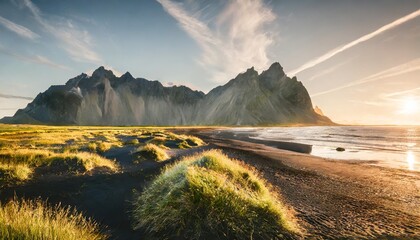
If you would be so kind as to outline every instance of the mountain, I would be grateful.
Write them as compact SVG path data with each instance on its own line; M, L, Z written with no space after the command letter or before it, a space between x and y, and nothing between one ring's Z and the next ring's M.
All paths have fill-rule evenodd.
M322 110L322 109L317 106L315 106L314 111L318 114L322 116L325 116Z
M305 87L295 77L291 78L287 77L279 63L273 63L269 69L260 74L252 68L234 78L224 85L216 87L207 94L182 86L165 87L158 81L151 81L141 78L135 78L128 72L118 78L110 71L100 66L90 77L84 73L67 81L65 85L52 86L45 92L38 94L36 98L23 109L18 110L13 117L7 117L0 120L5 123L69 124L80 125L267 125L291 123L326 124L332 124L331 120L326 117L315 112L309 95Z

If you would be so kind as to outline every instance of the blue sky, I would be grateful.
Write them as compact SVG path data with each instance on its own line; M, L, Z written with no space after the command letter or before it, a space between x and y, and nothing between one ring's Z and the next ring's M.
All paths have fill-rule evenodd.
M355 0L351 1L319 0L286 1L242 0L220 1L216 0L186 1L166 0L122 1L110 0L96 1L1 0L0 5L0 116L13 115L16 110L23 107L40 92L44 91L51 85L63 84L69 79L83 72L90 72L102 64L116 73L130 72L134 76L160 81L164 84L172 83L185 85L206 92L218 85L224 84L239 73L252 66L261 71L277 60L284 68L285 72L303 82L313 99L313 104L321 107L325 114L340 123L377 124L420 124L420 0Z

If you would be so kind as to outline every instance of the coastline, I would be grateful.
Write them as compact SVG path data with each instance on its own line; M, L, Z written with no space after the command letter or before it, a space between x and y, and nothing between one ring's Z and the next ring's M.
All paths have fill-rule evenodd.
M225 127L212 128L208 127L183 127L158 129L179 134L195 135L208 143L202 146L184 149L171 149L167 151L170 159L162 162L146 161L138 165L132 163L132 151L137 147L129 145L111 149L101 154L105 157L116 160L121 166L122 171L112 174L103 173L99 171L91 174L48 177L41 177L22 184L0 188L0 202L6 202L14 198L43 199L53 204L71 205L102 225L111 239L145 239L145 229L133 230L131 212L134 193L141 193L167 164L173 163L189 155L213 149L221 149L228 157L240 160L255 169L274 191L279 193L283 201L292 208L302 228L306 230L304 239L420 239L420 172L376 166L374 161L333 160L281 149L285 144L300 149L301 145L288 142L277 142L260 140L255 141L245 135L215 134L219 130L229 128ZM89 130L137 130L140 128L108 127L93 127ZM82 132L83 127L68 127ZM60 129L53 127L53 131Z
M249 137L238 137L232 138L228 135L215 137L211 132L217 129L184 129L187 133L198 136L215 148L220 148L231 157L239 159L257 169L261 174L283 197L286 202L294 208L301 223L307 230L307 237L315 239L359 238L372 239L420 239L420 185L420 172L410 171L372 165L372 161L333 160L280 149L268 141L264 144L264 141L249 141Z

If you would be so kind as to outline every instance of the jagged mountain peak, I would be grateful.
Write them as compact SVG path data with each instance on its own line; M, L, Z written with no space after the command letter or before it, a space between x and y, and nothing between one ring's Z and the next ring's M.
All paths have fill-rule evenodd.
M284 70L283 72L283 67L281 66L279 62L276 62L272 64L267 71L270 72L274 72L280 75L285 75Z
M115 77L114 73L110 70L108 70L103 66L101 66L93 72L92 75L93 78L113 78Z
M127 72L120 76L121 79L134 79L134 78L131 74L131 73L127 71Z
M281 77L279 78L286 76L285 72L283 71L283 67L277 62L275 62L266 70L261 73L262 76L265 77L276 78Z
M165 87L158 81L151 81L141 78L134 78L128 71L120 77L115 76L112 71L102 66L95 70L91 76L83 74L71 79L64 85L52 86L46 91L38 95L35 100L24 109L18 110L13 117L3 119L2 122L17 123L36 123L90 125L251 125L297 123L332 123L328 118L315 113L310 97L302 83L297 81L296 77L290 78L286 76L280 64L276 62L260 74L252 67L241 73L224 85L215 88L207 94L182 86Z
M86 73L81 73L81 74L73 78L68 80L65 85L69 87L77 87L80 81L89 77Z
M258 75L258 73L255 69L253 65L252 67L247 69L246 73L257 73Z

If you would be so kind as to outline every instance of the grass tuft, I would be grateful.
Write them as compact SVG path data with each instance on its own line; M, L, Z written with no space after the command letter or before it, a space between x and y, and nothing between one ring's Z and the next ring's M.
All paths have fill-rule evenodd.
M107 151L113 147L112 143L105 142L101 141L97 142L94 142L88 143L87 148L90 152L94 152L103 153Z
M170 239L176 238L197 239L265 239L292 238L300 232L299 228L291 212L267 186L264 180L260 179L254 171L240 162L230 159L219 151L211 150L185 159L169 167L151 183L151 185L134 201L134 217L136 221L135 229L143 228L153 236Z
M136 138L129 140L123 143L126 145L138 145L139 144L139 140Z
M100 234L98 225L90 219L86 219L83 215L68 207L64 208L59 205L50 207L40 200L32 201L19 200L14 200L4 205L0 203L0 239L56 239L77 240L81 239L92 240L106 239L106 235Z
M204 145L204 141L199 138L198 138L194 136L187 136L189 135L185 136L185 140L190 146L197 147L195 146L200 146Z
M114 161L102 157L94 153L82 152L72 152L68 151L56 153L48 150L30 149L17 149L13 150L0 150L0 179L4 182L21 181L28 180L36 168L44 168L43 172L56 173L63 173L75 172L82 173L91 171L96 168L106 168L112 171L117 171L119 168L118 164Z
M26 180L30 178L33 172L33 170L26 164L8 164L0 163L0 182L4 183L17 182L21 182Z
M146 160L163 161L169 159L169 157L164 149L154 144L149 143L144 146L140 147L136 153L135 154L137 158L137 161Z

